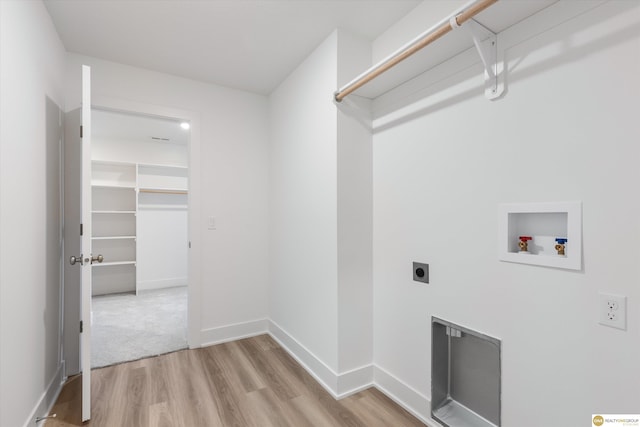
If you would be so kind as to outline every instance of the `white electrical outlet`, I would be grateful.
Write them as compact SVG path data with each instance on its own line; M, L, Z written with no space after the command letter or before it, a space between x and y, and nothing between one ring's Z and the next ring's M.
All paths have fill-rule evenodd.
M599 293L599 323L603 325L625 330L626 330L626 296Z

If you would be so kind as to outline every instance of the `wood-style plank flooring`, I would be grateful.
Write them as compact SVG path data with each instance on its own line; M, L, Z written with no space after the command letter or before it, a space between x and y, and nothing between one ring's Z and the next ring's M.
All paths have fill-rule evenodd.
M373 387L337 402L293 359L268 334L250 338L194 350L184 350L160 356L98 369L92 370L92 419L86 424L95 427L234 427L303 426L396 427L424 426L425 425ZM80 388L81 379L78 375L67 382L52 410L58 417L45 422L46 427L82 426Z

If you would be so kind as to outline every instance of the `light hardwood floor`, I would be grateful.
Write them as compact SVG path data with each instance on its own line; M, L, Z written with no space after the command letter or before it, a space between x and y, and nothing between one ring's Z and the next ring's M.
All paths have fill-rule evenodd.
M86 424L95 427L212 427L324 426L403 427L425 425L373 387L337 402L293 359L268 334L195 350L184 350L160 356L98 369L92 370L92 419ZM52 411L57 417L46 422L46 427L81 426L80 375L67 381Z

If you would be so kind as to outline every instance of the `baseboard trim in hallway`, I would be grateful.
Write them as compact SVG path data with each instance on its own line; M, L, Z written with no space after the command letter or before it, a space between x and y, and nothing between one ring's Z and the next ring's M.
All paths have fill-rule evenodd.
M32 411L29 417L25 422L23 426L26 427L31 427L36 425L36 418L43 417L48 414L55 403L61 391L65 381L64 375L65 367L64 362L59 364L54 376L53 377Z

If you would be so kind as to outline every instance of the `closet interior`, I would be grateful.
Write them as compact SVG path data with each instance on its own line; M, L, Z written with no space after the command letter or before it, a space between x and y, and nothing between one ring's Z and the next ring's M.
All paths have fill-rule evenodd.
M189 125L176 120L95 109L92 112L92 142L91 147L92 169L92 217L91 232L92 254L104 256L102 263L92 263L92 311L91 366L95 368L179 350L187 347L188 232L188 153Z
M92 264L92 296L120 293L137 293L141 291L187 285L187 278L188 147L189 132L178 121L94 109L92 116L92 254L103 254L104 262Z

